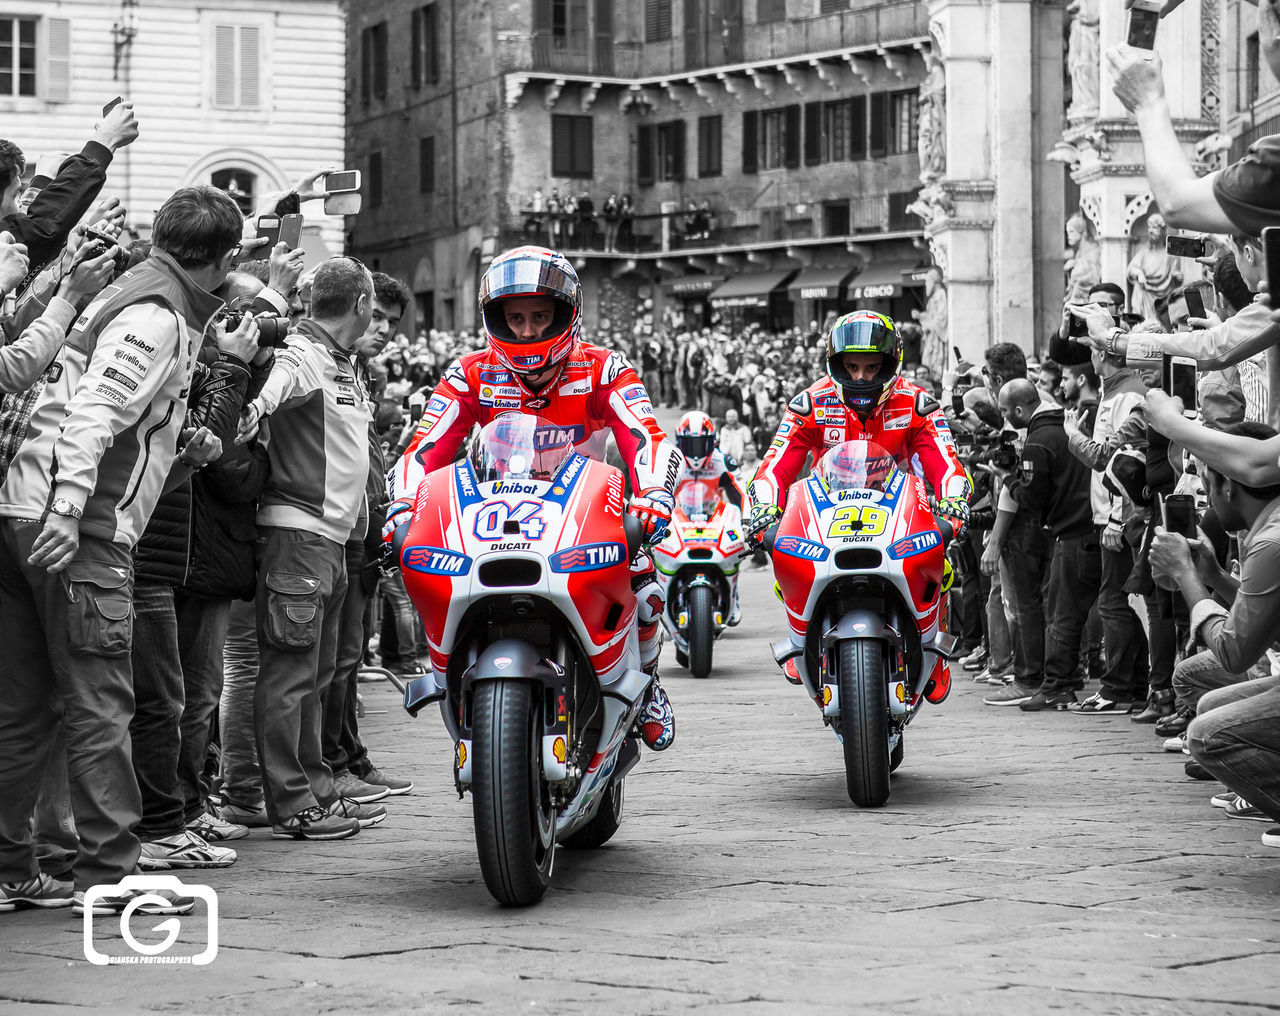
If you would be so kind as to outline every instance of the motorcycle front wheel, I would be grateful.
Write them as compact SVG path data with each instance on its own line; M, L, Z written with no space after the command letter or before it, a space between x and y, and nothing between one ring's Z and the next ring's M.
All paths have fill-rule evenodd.
M689 589L687 596L689 623L688 629L689 667L692 677L705 678L710 674L712 663L712 650L714 639L714 620L715 592L710 586L698 585Z
M527 906L540 900L549 885L555 849L555 814L541 770L540 697L529 682L497 680L478 683L474 695L473 730L473 811L477 848L484 882L495 899L507 906Z
M886 647L882 641L870 639L851 639L839 643L837 659L843 749L849 798L860 807L880 807L887 801L890 791L890 765L888 741L888 665Z
M593 849L601 846L613 837L620 826L624 800L624 778L615 776L610 783L596 815L582 828L564 840L564 846L574 849Z

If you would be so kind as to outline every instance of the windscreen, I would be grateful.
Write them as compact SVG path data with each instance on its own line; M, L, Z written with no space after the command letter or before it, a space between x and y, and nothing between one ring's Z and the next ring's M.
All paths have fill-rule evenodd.
M473 440L471 462L478 480L482 482L510 479L550 480L559 468L575 450L568 430L535 416L512 413L497 418L485 426Z
M890 454L874 442L859 440L846 442L828 449L815 469L822 477L829 490L833 492L853 488L884 491L896 468L896 462Z

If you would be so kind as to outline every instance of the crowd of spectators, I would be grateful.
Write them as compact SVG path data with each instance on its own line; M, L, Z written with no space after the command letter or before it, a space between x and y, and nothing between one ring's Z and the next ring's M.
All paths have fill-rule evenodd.
M410 302L406 286L343 255L306 266L301 248L266 247L230 195L206 185L179 189L156 211L148 241L125 238L126 208L99 195L115 153L139 136L133 107L124 101L106 112L79 153L29 167L18 144L0 140L0 330L0 640L0 911L25 906L82 906L85 889L146 871L231 866L238 858L230 843L261 826L282 840L342 839L387 819L383 798L410 792L413 784L380 771L360 738L357 679L373 634L378 587L389 586L389 644L399 646L398 670L418 673L421 626L406 616L403 588L379 572L386 444L398 436L402 413L380 403L382 382L369 373ZM319 170L259 210L281 216L325 195ZM157 912L185 913L194 901L169 893L146 905ZM130 904L126 892L97 905L117 912Z

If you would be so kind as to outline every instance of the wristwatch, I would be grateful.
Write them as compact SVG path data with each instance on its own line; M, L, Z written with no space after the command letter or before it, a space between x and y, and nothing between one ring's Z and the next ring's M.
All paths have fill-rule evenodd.
M53 514L78 520L82 518L82 511L73 504L69 499L62 497L56 497L50 505L49 511Z

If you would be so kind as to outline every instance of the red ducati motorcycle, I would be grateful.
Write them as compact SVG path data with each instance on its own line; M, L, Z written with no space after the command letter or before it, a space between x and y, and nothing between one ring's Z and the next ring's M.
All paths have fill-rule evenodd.
M890 795L890 775L903 761L905 728L926 701L941 702L949 691L948 663L957 640L945 631L945 545L920 479L898 468L891 454L870 441L849 441L827 449L808 477L792 486L784 515L764 539L772 558L778 593L786 608L791 637L774 645L775 658L793 683L802 684L843 746L849 797L860 807L882 806Z

